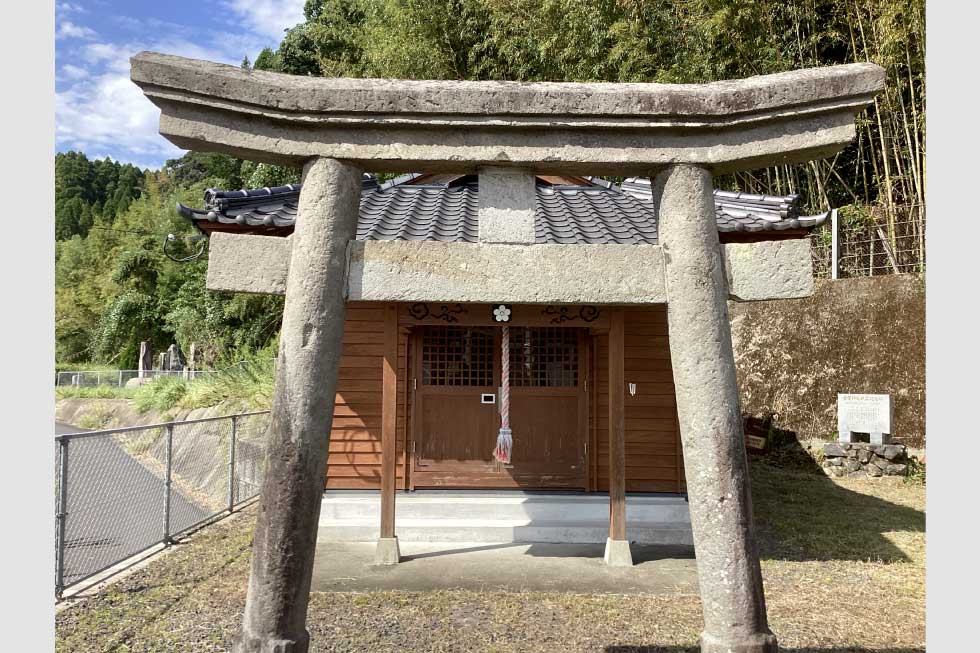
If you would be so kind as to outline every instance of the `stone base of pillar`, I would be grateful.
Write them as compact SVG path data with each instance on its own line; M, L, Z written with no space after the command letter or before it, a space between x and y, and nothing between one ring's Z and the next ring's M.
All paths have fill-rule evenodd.
M308 653L309 649L310 637L308 631L304 631L304 637L300 640L286 640L256 637L248 638L241 634L234 639L232 646L232 653Z
M618 567L632 567L633 565L629 541L625 540L615 540L607 538L604 556L604 563L609 566Z
M380 565L394 565L400 563L400 551L397 536L390 538L379 538L377 545L375 556L375 564Z
M778 646L776 636L771 633L762 633L753 635L737 640L721 640L703 632L700 639L701 653L778 653Z

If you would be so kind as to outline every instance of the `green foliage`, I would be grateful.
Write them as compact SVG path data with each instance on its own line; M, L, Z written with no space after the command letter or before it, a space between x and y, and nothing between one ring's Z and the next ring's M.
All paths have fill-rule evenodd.
M222 154L208 153L188 152L180 158L167 160L164 167L172 183L179 187L189 187L202 182L207 186L228 189L235 189L242 188L242 169L243 161Z
M271 408L275 377L275 352L278 344L274 341L261 350L248 352L234 351L220 363L220 371L200 376L190 381L177 377L160 377L140 387L133 396L136 408L141 412L152 410L163 413L177 409L191 409L215 406L221 406L230 412L237 411L263 410ZM240 356L235 362L230 362L236 354Z
M57 153L55 157L55 236L57 240L64 240L76 235L86 235L96 223L111 224L119 213L126 211L134 199L141 194L144 172L129 164L121 164L108 159L90 161L83 153L71 151L64 153Z
M176 213L176 202L199 206L205 187L212 185L230 187L240 173L242 162L226 156L186 156L170 162L163 171L145 173L140 194L109 223L101 217L86 235L77 234L56 243L55 272L56 326L56 360L68 363L86 362L135 370L141 341L147 341L156 353L176 342L185 353L195 342L199 367L211 366L227 351L241 348L256 350L268 344L278 333L283 298L209 292L205 287L206 257L189 263L176 263L165 256L161 245L169 232L179 236L175 249L190 252L192 247L181 239L196 233L190 223Z
M907 475L903 479L906 484L911 485L925 485L926 481L926 465L924 460L920 460L915 456L908 456L908 470Z
M79 398L90 399L133 399L136 395L136 390L132 388L121 388L113 386L101 385L103 386L85 387L61 386L55 388L55 395L57 399Z
M301 179L301 170L269 164L246 161L242 163L240 171L243 182L241 186L245 188L259 188L281 186L300 183Z
M137 410L142 413L151 410L162 412L168 411L177 406L186 393L190 382L178 377L162 376L138 388L134 396L134 404Z

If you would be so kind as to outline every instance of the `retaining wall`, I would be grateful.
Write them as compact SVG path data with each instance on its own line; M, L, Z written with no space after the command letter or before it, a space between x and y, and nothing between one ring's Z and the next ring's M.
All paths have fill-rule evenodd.
M804 299L735 303L729 305L743 412L755 416L774 414L776 426L796 432L801 439L813 438L836 439L836 393L887 393L893 396L894 413L893 440L915 448L925 446L925 279L916 275L891 275L877 277L818 281L814 296Z

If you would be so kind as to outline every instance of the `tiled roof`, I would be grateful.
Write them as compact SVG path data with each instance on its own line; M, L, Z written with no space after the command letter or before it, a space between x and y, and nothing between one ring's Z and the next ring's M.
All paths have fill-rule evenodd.
M365 174L356 235L357 240L425 240L449 242L477 242L478 186L475 177L460 177L438 183L427 183L417 174L410 174L379 184L375 178ZM584 178L585 185L558 185L538 184L535 217L535 234L537 243L602 244L657 244L657 224L651 201L649 179L631 178L618 187L600 178ZM238 191L206 190L204 209L194 209L178 203L178 210L206 232L217 228L247 232L285 234L294 226L301 184L288 186ZM744 194L715 190L715 201L719 232L761 232L814 227L827 216L798 217L798 196L779 197Z

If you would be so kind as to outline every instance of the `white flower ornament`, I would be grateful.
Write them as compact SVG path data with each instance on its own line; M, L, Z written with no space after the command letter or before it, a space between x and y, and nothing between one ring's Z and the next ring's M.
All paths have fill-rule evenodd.
M512 310L505 305L502 304L493 310L494 319L498 322L509 322Z

